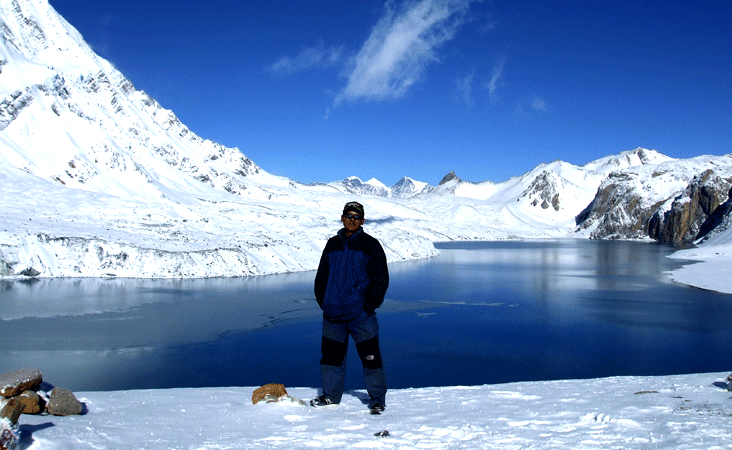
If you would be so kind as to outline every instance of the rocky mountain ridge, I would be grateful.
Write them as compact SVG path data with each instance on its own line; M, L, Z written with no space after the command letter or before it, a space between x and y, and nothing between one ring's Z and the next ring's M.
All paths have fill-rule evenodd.
M711 231L709 225L703 226L712 215L722 213L716 210L729 199L732 176L732 155L718 157L702 156L685 160L668 160L659 164L646 164L612 172L601 184L593 200L576 218L579 232L592 238L609 239L637 239L650 238L666 244L687 244L703 237L699 230Z

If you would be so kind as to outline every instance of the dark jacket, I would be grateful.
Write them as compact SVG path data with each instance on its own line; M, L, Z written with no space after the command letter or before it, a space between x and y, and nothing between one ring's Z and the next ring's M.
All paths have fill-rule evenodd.
M364 311L371 313L382 304L389 282L389 277L386 259L383 249L379 242L361 229L348 238L344 238L344 228L335 236L329 239L323 251L315 279L314 290L317 301L324 313L324 317L332 321L348 321L357 317Z

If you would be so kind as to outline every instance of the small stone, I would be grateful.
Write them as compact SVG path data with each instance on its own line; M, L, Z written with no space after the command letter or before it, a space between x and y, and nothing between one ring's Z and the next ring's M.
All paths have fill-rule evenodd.
M77 415L81 414L83 410L83 406L70 390L60 388L56 387L49 394L49 400L47 406L47 412L53 415L60 416Z
M283 396L288 394L283 384L270 383L263 386L257 389L253 392L252 399L252 403L256 404L260 401L265 399L269 395L273 396L275 400Z

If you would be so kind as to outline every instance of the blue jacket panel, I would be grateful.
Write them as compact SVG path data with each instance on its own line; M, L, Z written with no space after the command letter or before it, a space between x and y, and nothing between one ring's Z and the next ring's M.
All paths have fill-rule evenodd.
M361 229L346 239L343 229L328 241L323 252L316 275L314 289L316 298L327 319L334 321L349 321L359 316L362 311L372 312L382 304L389 282L389 277L385 254L379 242Z

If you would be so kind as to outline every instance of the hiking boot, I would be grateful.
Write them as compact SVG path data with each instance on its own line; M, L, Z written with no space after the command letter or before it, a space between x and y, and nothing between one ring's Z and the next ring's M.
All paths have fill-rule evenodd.
M310 401L310 405L314 407L319 407L331 405L335 405L336 403L334 402L328 397L324 395L319 395L321 396L318 396L314 399Z
M380 414L385 410L385 406L379 403L376 403L370 407L370 413L375 415Z

